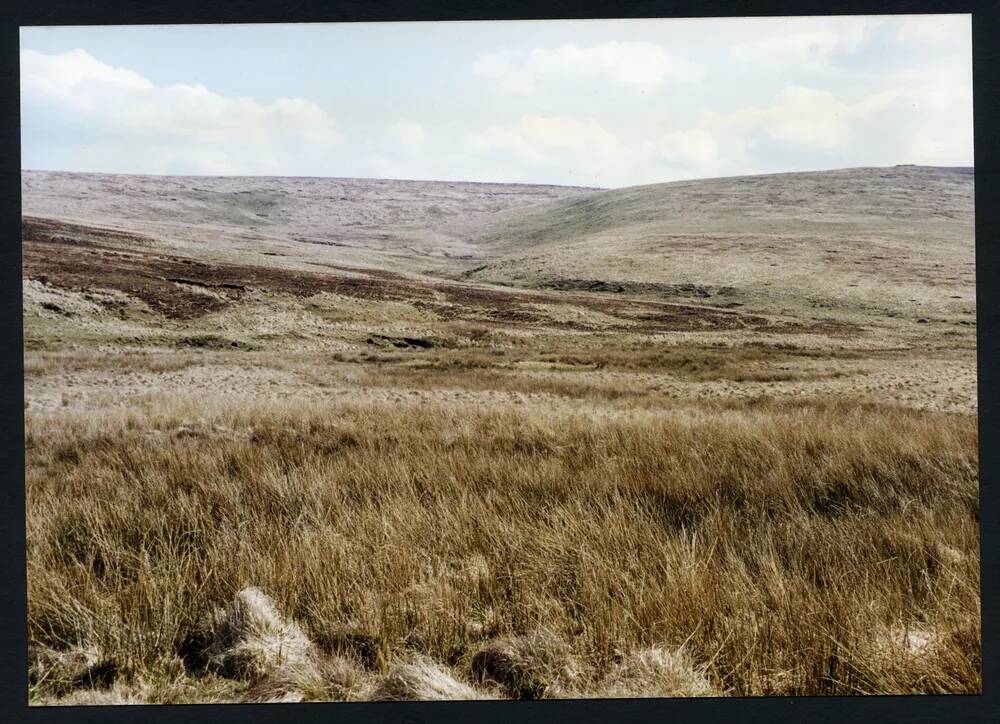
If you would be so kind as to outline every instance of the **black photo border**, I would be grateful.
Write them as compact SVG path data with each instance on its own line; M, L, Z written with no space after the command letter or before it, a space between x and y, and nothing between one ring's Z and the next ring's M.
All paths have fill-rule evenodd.
M671 720L696 723L723 721L767 722L784 720L817 723L847 721L918 722L1000 722L997 583L992 574L1000 571L999 496L996 489L1000 467L1000 387L997 383L1000 364L1000 178L997 174L1000 73L1000 1L844 0L835 3L812 0L628 0L612 3L596 0L387 0L380 1L264 0L212 3L201 0L95 0L4 0L0 9L0 617L0 722L200 722L252 724L259 722L457 722L566 724ZM336 703L65 707L27 707L27 628L25 538L23 367L21 299L19 68L19 27L37 25L90 25L471 20L903 14L972 13L973 43L976 243L983 679L982 695L936 696L808 697L457 702Z

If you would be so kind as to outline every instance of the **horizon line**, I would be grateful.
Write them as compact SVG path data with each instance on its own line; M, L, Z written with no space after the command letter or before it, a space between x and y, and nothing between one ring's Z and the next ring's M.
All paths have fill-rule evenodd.
M620 190L648 186L749 177L800 174L811 174L870 169L908 168L948 170L974 170L974 165L941 165L901 163L888 165L831 167L807 170L785 171L769 171L713 176L693 177L620 186L598 186L522 181L479 181L455 179L405 178L367 176L339 176L264 174L222 174L200 173L169 174L135 173L115 171L84 171L57 169L21 168L21 173L43 173L72 175L117 176L157 178L247 179L302 179L336 181L377 181L411 183L524 186L559 188L573 188L599 191L606 190Z

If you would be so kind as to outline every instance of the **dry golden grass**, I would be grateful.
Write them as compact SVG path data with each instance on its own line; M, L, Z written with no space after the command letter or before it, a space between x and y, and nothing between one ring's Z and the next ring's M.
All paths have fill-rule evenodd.
M46 174L25 176L24 307L30 701L37 704L408 699L690 696L977 692L981 687L972 174L930 169L870 169L672 184L580 196L581 190L451 184L411 182L263 179L141 179L114 193L97 177ZM262 228L243 212L270 199L288 207ZM566 198L496 216L489 209Z
M755 402L668 406L599 417L539 408L260 402L160 396L129 407L27 414L29 618L35 670L52 669L52 652L85 651L109 668L107 698L165 701L209 701L405 697L403 682L427 696L629 696L977 692L980 685L977 429L975 417L841 401ZM31 700L46 703L72 689L79 674L33 677ZM228 622L227 634L198 639L207 621ZM192 649L215 665L191 665Z

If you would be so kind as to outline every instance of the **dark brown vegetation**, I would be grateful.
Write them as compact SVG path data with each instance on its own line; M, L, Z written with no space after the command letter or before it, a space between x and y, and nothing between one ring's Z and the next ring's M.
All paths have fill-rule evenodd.
M343 275L224 263L206 263L186 257L163 254L141 248L150 242L145 237L75 224L28 218L22 224L24 277L39 280L48 285L71 290L112 289L134 296L169 318L184 320L219 310L240 299L248 289L305 297L324 292L367 300L406 300L444 320L467 319L502 323L549 324L547 316L530 305L547 303L574 304L620 318L620 328L647 332L755 329L791 333L810 331L850 332L854 325L827 323L804 324L773 320L720 308L635 300L624 301L597 296L569 295L558 297L488 287L420 281L389 272L342 267ZM593 325L577 322L562 322L564 329L593 330ZM108 246L137 240L139 248Z
M239 298L250 288L305 297L324 291L367 299L400 299L420 293L418 289L397 279L388 282L378 277L339 276L233 264L205 263L189 258L162 254L141 249L122 249L106 246L104 242L120 240L120 235L91 227L47 221L42 223L26 219L22 226L23 269L26 277L41 280L52 286L74 290L87 290L99 284L101 288L118 290L140 299L155 310L171 318L187 319L220 309ZM211 295L190 290L191 286L211 290Z

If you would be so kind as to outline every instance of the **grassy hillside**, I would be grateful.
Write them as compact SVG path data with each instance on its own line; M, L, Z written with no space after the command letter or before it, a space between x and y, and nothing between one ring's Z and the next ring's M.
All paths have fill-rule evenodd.
M905 167L713 180L609 191L469 184L305 179L193 179L26 173L23 227L28 607L30 701L37 704L334 700L979 692L981 688L976 342L970 173Z
M963 318L974 311L974 178L971 170L904 166L701 180L595 192L553 202L501 218L475 240L489 261L472 266L467 277L535 287L591 289L667 296L697 296L801 313L811 302L840 313L894 314L919 318L932 314Z
M473 253L465 240L477 233L485 219L505 210L529 208L542 202L579 195L591 189L539 185L357 179L281 177L212 177L155 176L27 171L21 172L24 215L144 232L183 252L251 256L267 266L336 259L363 267L387 266L396 269L448 268L454 258Z

